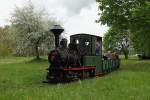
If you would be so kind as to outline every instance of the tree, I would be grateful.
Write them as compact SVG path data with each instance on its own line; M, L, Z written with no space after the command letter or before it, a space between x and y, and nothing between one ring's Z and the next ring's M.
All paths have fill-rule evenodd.
M12 44L13 46L13 42L9 36L9 26L3 26L5 27L0 27L0 56L6 56L12 53L13 48Z
M137 5L142 6L144 6L148 0L96 0L99 4L99 8L101 11L100 10L99 15L101 15L99 19L99 23L100 22L103 24L107 24L109 26L117 27L119 29L128 29L129 25L130 25L130 21L132 14L132 10L134 7L135 9Z
M150 19L149 15L150 7L150 1L148 0L96 0L99 4L99 9L100 9L99 13L100 17L98 21L99 22L103 23L101 24L106 24L110 27L114 27L118 30L123 31L125 30L129 32L131 36L131 39L133 43L134 48L138 50L136 51L141 51L142 48L144 48L143 52L147 52L147 54L150 54L149 40L149 36L150 32L148 27L150 27L150 23L149 19ZM139 38L135 40L134 40L137 36ZM143 40L146 39L147 41ZM141 38L143 39L138 39ZM146 38L143 38L144 37Z
M56 24L56 22L54 18L49 19L47 16L47 13L46 15L45 10L42 10L36 9L32 3L33 2L28 2L28 4L21 8L17 7L16 8L13 13L11 18L12 28L12 33L14 33L14 34L16 38L15 38L17 45L17 53L23 52L23 55L25 50L29 50L27 52L33 49L34 49L34 53L36 57L36 59L38 59L40 58L40 54L39 49L44 46L46 48L50 47L48 46L53 46L54 41L53 43L54 36L49 32L48 32L50 27L55 24Z
M128 59L129 49L129 37L128 32L124 31L126 32L121 32L111 27L108 31L104 36L104 49L107 51L111 50L112 51L116 51L123 52L123 53L125 57L125 59Z
M137 7L133 9L132 10L132 16L130 22L131 26L130 24L130 29L132 33L131 36L131 37L133 44L134 47L137 52L143 52L146 54L144 55L149 55L150 57L150 46L149 48L150 40L150 29L149 31L150 25L150 2L148 2L143 6L138 6L137 4Z

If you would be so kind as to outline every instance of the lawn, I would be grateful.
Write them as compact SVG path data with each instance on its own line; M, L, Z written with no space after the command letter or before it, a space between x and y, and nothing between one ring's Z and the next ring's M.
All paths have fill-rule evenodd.
M150 100L150 60L146 60L140 61L136 59L124 60L121 61L121 68L118 70L109 74L106 76L93 79L89 79L82 81L75 82L67 84L46 84L41 82L45 79L46 74L46 70L44 70L48 67L48 63L47 60L35 61L32 60L32 58L16 57L12 57L8 58L0 59L0 100Z

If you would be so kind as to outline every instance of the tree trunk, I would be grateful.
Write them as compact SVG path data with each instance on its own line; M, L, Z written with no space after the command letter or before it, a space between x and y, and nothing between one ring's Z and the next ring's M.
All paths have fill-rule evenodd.
M123 52L126 60L127 59L128 59L129 50L127 48L123 48Z
M124 53L125 59L128 59L128 54L126 53Z
M37 44L35 47L35 51L36 55L35 53L36 57L37 60L40 59L39 51L38 46Z
M128 46L124 46L122 42L121 44L123 53L124 53L125 59L128 59L129 49L128 51Z

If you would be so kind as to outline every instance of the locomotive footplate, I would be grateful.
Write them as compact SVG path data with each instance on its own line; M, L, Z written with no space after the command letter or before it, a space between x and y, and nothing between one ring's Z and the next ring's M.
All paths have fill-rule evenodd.
M64 68L63 70L65 74L69 76L70 77L67 77L65 78L72 79L76 78L83 79L90 77L95 77L96 67L97 66L81 66L83 67L75 68Z

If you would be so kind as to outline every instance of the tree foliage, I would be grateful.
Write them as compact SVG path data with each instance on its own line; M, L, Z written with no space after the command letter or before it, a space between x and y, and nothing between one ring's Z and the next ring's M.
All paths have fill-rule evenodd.
M103 46L104 44L104 48L106 51L110 51L108 50L112 51L123 52L123 53L125 57L125 59L128 59L129 49L129 44L130 44L128 32L121 32L116 29L115 30L112 26L105 35L104 38L104 42Z
M149 31L150 23L150 1L148 0L96 0L99 4L99 9L100 9L99 13L100 17L98 21L102 23L102 24L106 24L110 27L115 27L117 30L124 31L124 30L129 31L131 37L130 37L133 43L134 48L138 51L142 51L148 54L150 54L149 40L150 36L150 29Z
M45 49L49 49L54 46L52 45L54 44L53 42L54 36L49 32L48 32L50 27L55 24L56 24L56 22L54 18L50 18L46 16L49 16L47 15L45 10L37 9L35 7L32 3L33 2L28 2L25 6L21 8L17 7L16 8L13 13L11 18L12 28L12 33L14 34L17 46L16 49L17 54L19 54L23 55L27 53L29 53L29 51L32 51L31 54L35 54L36 58L39 59L40 51L38 50Z
M149 0L98 0L97 1L99 4L99 9L101 10L99 14L100 15L101 15L100 19L98 20L103 24L107 24L108 26L112 26L112 25L120 29L126 29L128 28L130 24L130 20L132 15L132 10L134 7L135 9L137 5L142 6L146 4L147 3L145 2Z
M0 56L6 56L11 54L13 49L13 42L11 38L9 36L9 26L3 26L5 27L0 27Z
M150 55L150 46L149 48L150 42L150 16L149 18L150 14L150 2L148 2L143 6L137 6L136 8L132 9L132 18L130 22L131 26L130 24L130 28L132 35L131 33L131 37L133 44L134 48L138 51L136 52L143 52L147 55Z

